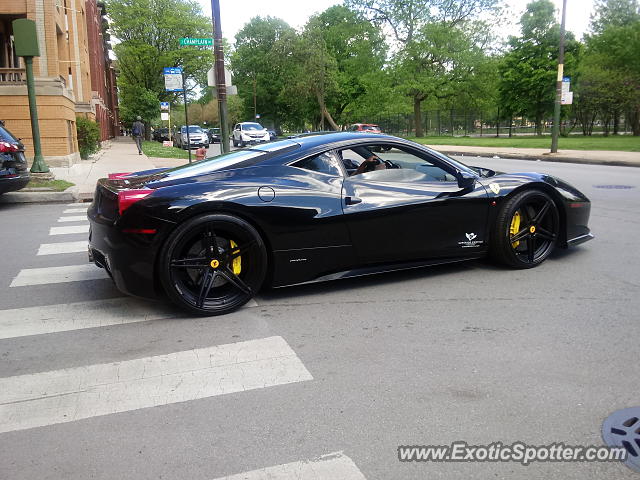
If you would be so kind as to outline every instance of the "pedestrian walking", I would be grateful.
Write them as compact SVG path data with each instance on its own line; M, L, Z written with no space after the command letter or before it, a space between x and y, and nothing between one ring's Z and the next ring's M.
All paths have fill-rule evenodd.
M139 155L142 155L142 139L145 133L145 127L141 120L142 120L140 116L137 116L137 120L133 123L132 130L132 135L134 138L136 145L138 149Z

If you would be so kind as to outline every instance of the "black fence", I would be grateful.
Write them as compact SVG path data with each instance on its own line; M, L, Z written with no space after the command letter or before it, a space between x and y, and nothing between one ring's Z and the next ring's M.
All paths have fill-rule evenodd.
M500 118L497 112L483 112L448 110L434 110L423 112L422 117L422 128L425 136L495 136L536 135L535 121L524 117ZM379 125L383 132L395 135L406 136L412 136L415 132L414 114L382 114L366 119L365 123L371 123ZM562 120L562 133L567 134L583 134L584 130L582 124L575 119ZM595 134L614 134L614 125L612 121L607 124L597 119L591 127L591 132ZM615 133L625 134L631 132L631 127L622 115L615 127ZM543 119L540 134L551 134L553 118Z

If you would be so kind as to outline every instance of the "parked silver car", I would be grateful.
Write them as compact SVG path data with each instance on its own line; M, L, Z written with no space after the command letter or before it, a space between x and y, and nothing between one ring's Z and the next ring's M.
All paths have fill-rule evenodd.
M209 148L209 138L207 132L197 125L189 125L189 138L187 138L187 126L181 126L179 132L174 139L176 146L186 150L189 146L191 149L201 147Z

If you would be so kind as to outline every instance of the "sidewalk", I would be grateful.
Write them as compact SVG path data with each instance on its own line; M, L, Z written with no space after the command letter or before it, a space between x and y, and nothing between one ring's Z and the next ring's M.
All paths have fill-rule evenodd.
M92 199L98 178L107 177L109 173L132 172L156 168L153 162L144 154L139 155L132 137L118 137L111 142L111 146L94 159L85 160L70 167L50 168L56 178L74 183L76 186L72 188L78 201L87 201Z
M606 151L571 150L561 150L557 153L551 154L548 149L534 148L492 147L468 146L438 145L426 145L433 149L449 155L457 155L506 158L525 160L536 160L574 163L640 167L640 152Z

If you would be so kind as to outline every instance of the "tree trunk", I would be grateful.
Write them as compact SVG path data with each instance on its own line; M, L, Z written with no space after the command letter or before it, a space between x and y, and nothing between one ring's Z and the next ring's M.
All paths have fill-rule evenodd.
M618 110L614 108L613 115L613 135L617 135L619 134L620 114Z
M321 122L324 122L324 119L326 119L330 126L332 130L336 131L340 130L338 126L327 109L325 103L323 94L317 90L316 94L319 106L320 106L321 118Z
M421 103L422 101L419 96L414 96L414 112L415 134L416 137L423 137L424 135L422 123L421 108Z

